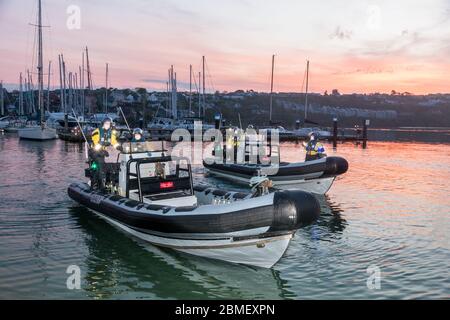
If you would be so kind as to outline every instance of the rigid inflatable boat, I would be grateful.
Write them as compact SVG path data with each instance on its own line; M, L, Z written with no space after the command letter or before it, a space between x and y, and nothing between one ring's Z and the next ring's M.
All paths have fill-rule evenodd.
M68 193L72 199L89 208L112 224L130 234L155 245L205 257L268 268L274 265L282 256L297 229L316 220L320 213L320 205L313 195L300 191L277 191L269 194L262 189L254 193L246 193L221 190L204 186L193 186L191 166L187 158L179 157L170 157L159 151L123 152L119 154L117 163L110 164L110 172L106 176L106 189L98 190L83 182L74 183L69 186ZM86 171L86 176L93 178L92 168L97 167L92 165Z
M336 177L344 173L348 170L348 162L344 159L340 157L326 157L312 161L293 163L282 162L278 164L235 164L219 163L204 161L204 166L208 173L240 183L250 184L252 178L259 176L267 176L273 183L274 188L281 189L296 189L319 194L325 194L331 187Z
M317 160L293 163L281 162L280 147L278 143L273 143L271 137L263 141L258 134L255 136L246 136L241 146L234 150L228 146L224 149L223 145L219 150L224 150L223 155L215 148L211 157L204 159L203 164L207 173L231 180L235 182L250 185L255 177L268 177L272 182L274 188L284 190L295 189L323 195L330 189L336 177L344 173L348 170L348 163L344 158L338 157L329 157L325 156ZM220 141L215 146L220 146Z

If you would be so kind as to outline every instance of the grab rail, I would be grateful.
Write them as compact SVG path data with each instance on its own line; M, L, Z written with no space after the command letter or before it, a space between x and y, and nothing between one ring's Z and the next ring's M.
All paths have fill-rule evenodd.
M190 189L191 195L194 194L192 176L192 172L191 165L187 157L162 156L164 157L146 158L133 158L129 160L126 165L126 197L129 198L129 194L130 176L137 178L138 182L139 201L143 203L143 197L142 192L141 181L140 168L141 164L147 164L152 163L163 162L176 161L176 176L178 177L180 171L188 172L190 183ZM132 163L136 163L136 173L130 173L130 167ZM179 163L183 160L187 162L187 168L180 168Z

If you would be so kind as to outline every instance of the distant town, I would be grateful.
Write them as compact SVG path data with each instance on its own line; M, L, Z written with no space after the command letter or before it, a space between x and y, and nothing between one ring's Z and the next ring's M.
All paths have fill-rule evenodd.
M447 127L450 123L450 94L413 95L407 92L398 92L394 90L389 94L376 93L370 94L340 94L336 88L329 92L308 94L308 119L322 126L331 126L333 118L338 118L340 125L349 126L362 123L366 119L371 120L371 127L382 128L421 126L432 127ZM215 115L220 114L229 124L246 126L250 124L257 126L269 124L269 93L239 90L232 92L218 92L206 94L204 99L196 92L178 92L176 101L179 117L199 117L211 123ZM148 121L156 116L163 117L173 116L170 110L170 98L168 92L151 92L143 88L127 89L100 88L93 90L84 90L85 110L94 113L108 112L115 113L120 105L131 122ZM294 127L296 120L304 121L305 107L305 94L299 93L273 93L273 111L272 122L289 129ZM19 90L7 90L2 87L0 99L2 115L23 114L31 116L36 113L38 91L23 92L22 97ZM45 106L49 112L61 111L60 89L44 93ZM77 111L78 94L76 89L68 95L69 111L73 106Z

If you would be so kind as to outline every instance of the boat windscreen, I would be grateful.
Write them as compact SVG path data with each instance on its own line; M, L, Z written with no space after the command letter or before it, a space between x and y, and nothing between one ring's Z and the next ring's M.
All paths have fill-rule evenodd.
M160 152L165 150L161 150L161 143L146 141L144 142L126 142L122 143L122 147L123 149L122 153L126 153L128 154L135 153L156 152Z

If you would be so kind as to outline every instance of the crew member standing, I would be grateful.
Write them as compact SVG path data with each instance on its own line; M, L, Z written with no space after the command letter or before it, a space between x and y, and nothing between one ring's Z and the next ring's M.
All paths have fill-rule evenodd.
M309 134L309 140L307 143L303 141L303 144L306 150L306 156L305 161L310 161L319 159L325 156L326 156L324 147L323 146L318 140L318 135L313 132Z
M96 173L95 179L91 180L94 185L91 187L97 187L101 189L105 189L105 158L109 155L107 151L107 147L112 146L116 149L120 151L121 147L117 140L116 131L112 128L113 124L112 119L107 116L102 122L101 126L93 131L91 135L92 143L92 147L90 150L89 154L91 161L91 169L93 164L95 164L95 168L94 172Z

